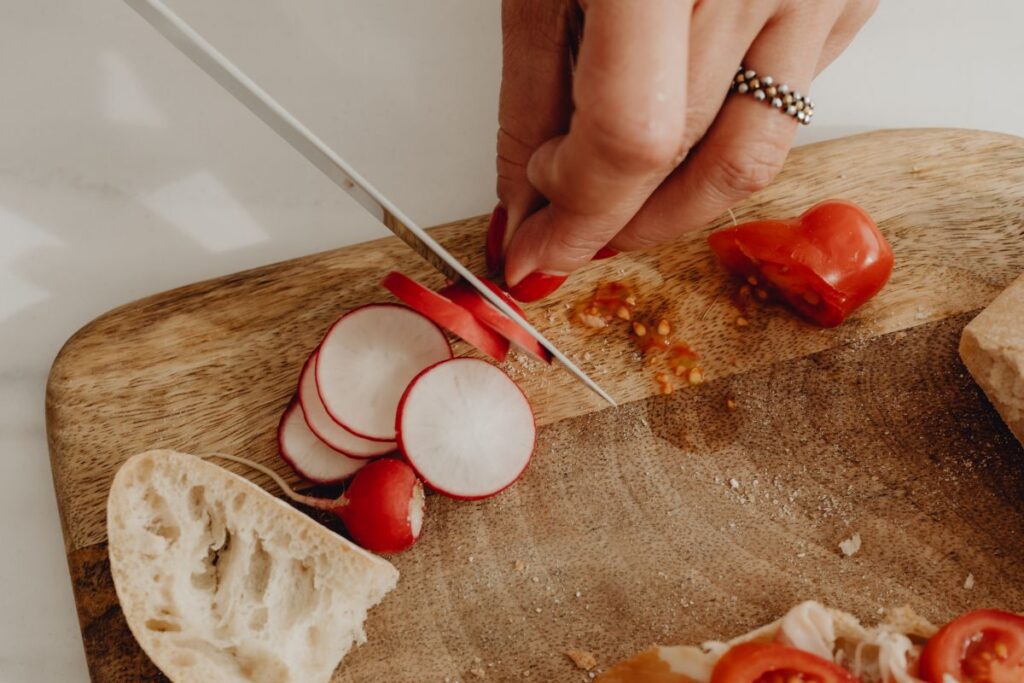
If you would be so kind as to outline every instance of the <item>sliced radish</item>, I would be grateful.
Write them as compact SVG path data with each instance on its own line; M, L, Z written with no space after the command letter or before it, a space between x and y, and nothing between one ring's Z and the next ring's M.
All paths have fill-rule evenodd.
M394 271L386 276L381 284L399 299L437 324L457 335L487 355L500 362L507 356L509 345L508 340L484 324L463 307L444 296L424 286L401 273Z
M407 307L395 304L371 304L353 310L341 317L327 333L320 347L315 364L316 385L323 405L330 417L356 435L370 440L391 442L396 439L395 421L398 403L409 382L423 369L452 356L451 348L442 330L424 316Z
M343 522L353 540L367 550L380 553L396 553L408 549L419 537L422 527L425 504L423 487L412 468L405 462L392 458L383 458L370 463L354 478L337 505L332 510Z
M460 499L478 499L493 495L512 484L527 467L534 448L536 429L532 410L526 397L517 385L501 370L481 359L457 358L439 363L425 370L411 382L400 403L398 414L398 441L400 450L425 483L441 493Z
M278 443L280 455L299 475L310 481L318 483L336 483L347 479L366 464L366 460L351 458L320 441L307 425L301 404L295 399L282 416L278 430Z
M395 441L377 441L361 438L343 427L330 416L324 407L317 389L316 378L316 359L319 351L315 351L305 363L298 386L298 397L306 422L310 429L319 439L332 448L353 458L368 459L389 453L398 449Z
M485 325L504 337L518 348L544 363L551 363L551 355L542 345L511 319L495 307L470 285L464 281L460 281L441 289L440 293L467 310ZM509 295L489 280L481 279L481 281L515 311L525 318L525 313Z

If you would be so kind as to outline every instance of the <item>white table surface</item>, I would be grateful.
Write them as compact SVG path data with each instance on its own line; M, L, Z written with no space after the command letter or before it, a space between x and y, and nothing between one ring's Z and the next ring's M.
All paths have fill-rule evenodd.
M67 571L45 443L43 401L47 369L64 340L87 321L120 303L192 281L380 236L384 233L353 203L119 2L17 1L5 3L0 29L0 406L0 448L6 469L0 486L0 682L88 680ZM494 0L361 0L173 0L176 9L425 226L487 211L493 207L493 149L500 54L498 3ZM1024 4L1018 0L883 0L880 10L852 48L818 80L812 94L819 106L814 126L800 132L804 142L882 127L957 126L1024 134L1024 90L1018 86L1024 61Z

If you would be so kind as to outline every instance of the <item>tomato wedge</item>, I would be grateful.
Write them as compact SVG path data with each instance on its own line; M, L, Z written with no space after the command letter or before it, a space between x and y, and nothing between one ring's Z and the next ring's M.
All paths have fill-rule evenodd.
M853 203L839 200L827 200L815 205L796 218L750 222L716 231L709 236L709 245L726 269L745 277L753 277L776 293L806 319L825 327L838 326L854 310L879 292L889 279L893 266L893 254L891 248L867 212Z
M859 683L858 679L839 665L810 653L774 642L750 642L734 646L719 659L712 672L710 683L817 683Z
M921 655L920 668L921 678L928 683L947 683L951 679L959 683L1024 683L1024 616L996 610L983 609L966 613L943 626L927 643Z

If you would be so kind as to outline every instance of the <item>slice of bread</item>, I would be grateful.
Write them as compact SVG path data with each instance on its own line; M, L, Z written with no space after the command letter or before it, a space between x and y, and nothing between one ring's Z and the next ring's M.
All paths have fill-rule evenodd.
M368 609L377 604L396 584L399 573L390 563L365 551L246 480L198 457L159 449L134 456L119 469L108 497L107 524L111 569L117 594L131 631L149 657L172 681L212 683L326 683L351 646L366 641L362 626Z
M965 365L1018 440L1024 445L1024 275L1021 275L986 308L965 327L958 350Z

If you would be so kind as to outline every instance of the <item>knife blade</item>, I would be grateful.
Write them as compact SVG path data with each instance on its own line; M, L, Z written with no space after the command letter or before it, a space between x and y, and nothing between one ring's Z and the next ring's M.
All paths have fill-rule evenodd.
M469 283L477 292L547 349L560 364L588 388L612 406L617 405L612 397L562 353L558 348L491 290L422 228L407 216L325 143L160 0L124 0L127 4L194 63L224 88L386 227L450 280L463 279Z

